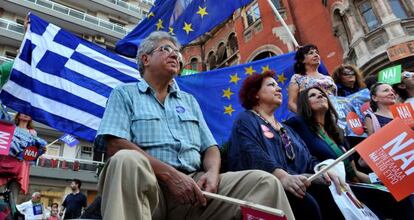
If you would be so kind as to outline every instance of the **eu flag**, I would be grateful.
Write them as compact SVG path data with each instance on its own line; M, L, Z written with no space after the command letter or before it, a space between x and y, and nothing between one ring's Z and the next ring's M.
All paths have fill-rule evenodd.
M125 37L116 43L116 49L115 47L117 53L130 57L135 57L137 53L137 48L141 41L152 32L159 30L165 31L175 35L183 46L212 29L229 18L235 10L246 5L253 0L157 0L145 19L141 22Z
M244 79L250 75L263 72L269 70L276 72L275 79L282 89L283 101L282 106L279 107L275 114L278 120L282 121L288 118L292 114L288 109L288 99L287 90L290 79L294 72L293 68L295 52L277 56L249 63L192 75L185 76L176 78L180 89L193 95L197 100L202 110L205 119L218 144L222 144L226 142L230 134L233 122L238 114L244 110L239 101L238 93ZM327 74L327 69L321 64L319 70L322 74Z

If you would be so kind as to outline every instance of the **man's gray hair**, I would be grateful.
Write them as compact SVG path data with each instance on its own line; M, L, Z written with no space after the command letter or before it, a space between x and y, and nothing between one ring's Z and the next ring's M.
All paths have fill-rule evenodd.
M41 196L41 193L39 192L35 192L32 194L32 198L38 196L38 195Z
M179 51L181 46L177 39L177 38L166 32L162 31L157 31L153 32L142 41L141 42L137 52L137 58L136 56L138 66L138 70L139 70L141 75L145 74L144 73L144 68L143 64L141 60L141 56L144 54L148 54L155 50L158 45L159 42L163 40L168 40L172 42L177 48Z

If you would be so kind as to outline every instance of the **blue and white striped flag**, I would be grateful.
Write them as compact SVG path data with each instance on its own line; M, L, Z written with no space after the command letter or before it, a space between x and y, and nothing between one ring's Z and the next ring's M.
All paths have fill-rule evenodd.
M30 13L30 28L26 33L20 49L20 53L16 59L9 80L4 86L0 94L0 98L5 105L17 111L31 116L34 120L43 123L63 132L72 134L89 141L93 141L105 109L107 99L112 89L122 83L138 81L140 77L135 63L109 52L102 48L78 37L56 26L45 21Z

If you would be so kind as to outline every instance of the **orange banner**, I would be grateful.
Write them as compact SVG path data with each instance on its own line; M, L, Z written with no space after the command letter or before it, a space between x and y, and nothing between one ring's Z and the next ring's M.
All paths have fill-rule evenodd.
M406 124L412 128L414 127L414 111L412 107L411 103L400 103L398 104L397 104L390 106L390 109L394 118L399 118L403 120Z
M403 120L396 118L378 131L356 146L357 151L369 166L377 175L392 194L398 202L414 192L414 131L403 122Z

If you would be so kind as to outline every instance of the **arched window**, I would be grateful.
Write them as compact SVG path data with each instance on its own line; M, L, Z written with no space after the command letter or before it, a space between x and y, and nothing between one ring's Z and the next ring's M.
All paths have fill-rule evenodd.
M263 59L271 57L275 55L273 52L269 51L266 51L262 52L254 57L252 61L260 60Z
M340 41L343 49L347 48L352 39L351 38L350 30L349 30L345 16L341 15L340 11L341 10L337 9L333 12L333 25L334 35L339 38Z
M238 52L238 45L237 38L235 34L236 33L232 33L229 37L228 39L228 43L229 53L230 55L234 54L237 50Z
M215 69L217 64L216 59L216 57L213 51L211 51L208 56L209 71L210 70Z
M195 57L191 59L190 62L190 66L192 70L198 71L198 59Z
M217 64L220 64L226 60L228 56L227 55L227 51L224 43L220 43L217 50Z

